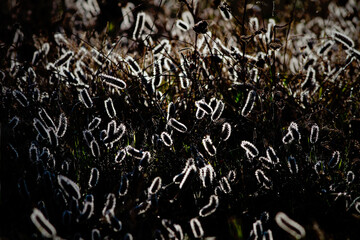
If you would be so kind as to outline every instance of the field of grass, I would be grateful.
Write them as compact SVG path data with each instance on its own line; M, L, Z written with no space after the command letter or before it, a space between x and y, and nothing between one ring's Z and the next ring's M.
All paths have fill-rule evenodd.
M0 239L209 239L360 239L360 233L360 16L360 4L356 1L305 1L293 0L243 1L157 0L128 2L107 0L57 0L32 2L26 1L3 1L0 5L0 77L1 95L0 146Z

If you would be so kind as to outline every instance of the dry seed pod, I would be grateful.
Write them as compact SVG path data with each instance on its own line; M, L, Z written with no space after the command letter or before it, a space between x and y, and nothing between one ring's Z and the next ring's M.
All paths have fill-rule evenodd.
M114 107L113 102L111 98L108 98L108 99L104 101L106 111L110 119L111 118L112 118L116 116L116 111Z
M21 106L26 107L29 105L29 102L27 98L22 92L18 90L14 90L13 93L13 95L18 102L19 102Z
M206 135L202 141L202 143L205 149L210 156L214 156L216 153L216 149L212 142L212 140L211 140L209 135L207 135L207 137Z
M293 236L294 238L299 239L304 238L306 234L305 230L300 224L289 218L286 214L282 212L278 212L276 216L275 215L275 220L279 227L281 228Z
M241 113L243 117L247 117L251 112L253 108L255 102L256 96L256 92L253 90L251 90L248 94L246 102L243 108Z
M317 124L314 124L311 129L310 140L311 143L314 144L318 141L319 132L319 128Z
M80 199L81 195L80 194L80 190L78 185L73 181L65 176L60 175L59 174L57 178L58 182L58 183L63 191L66 195L66 196L70 198L73 197L76 199Z
M202 208L199 212L199 216L204 217L206 217L210 215L215 212L219 204L219 200L218 196L214 195L211 195L209 201L209 203Z
M168 122L168 125L174 129L175 130L179 132L184 133L187 131L187 127L182 123L173 118L170 118Z
M168 133L164 131L165 132L162 132L160 136L162 141L165 145L169 147L170 146L173 144L173 141L170 135L169 133L168 135Z
M246 152L248 156L249 157L253 158L257 156L259 153L258 149L251 143L247 141L245 141L245 140L241 142L241 146Z
M55 239L57 234L57 232L54 226L45 218L43 214L39 209L35 208L34 208L32 213L30 217L33 223L40 232L44 238L51 238Z
M204 236L204 231L200 222L197 218L193 218L190 220L190 224L192 231L192 232L195 238L200 238Z
M91 169L90 178L88 184L89 188L92 188L96 186L99 180L99 175L100 173L98 169L97 168L93 168Z

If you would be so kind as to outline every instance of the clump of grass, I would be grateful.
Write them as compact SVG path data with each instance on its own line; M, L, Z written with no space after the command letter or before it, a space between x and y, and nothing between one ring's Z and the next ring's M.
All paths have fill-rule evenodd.
M74 10L73 23L65 24L69 17L63 14L64 22L55 31L32 35L22 30L27 26L9 25L11 37L4 40L7 52L1 65L2 106L1 126L2 170L1 215L7 222L0 235L11 238L45 238L176 239L217 237L227 239L262 238L266 239L307 238L329 239L343 237L355 239L359 222L358 141L356 126L359 110L358 82L359 68L358 31L360 27L357 15L359 5L349 0L343 7L330 2L326 18L315 17L309 13L301 13L297 5L293 6L290 16L267 18L266 6L245 2L241 4L179 1L130 3L116 6L120 16L115 19L106 15L114 12L106 7L113 3L90 0L62 6L65 11ZM109 17L106 29L90 31L93 26L101 28L102 19ZM237 12L242 12L243 18L239 20ZM25 48L31 44L31 55Z

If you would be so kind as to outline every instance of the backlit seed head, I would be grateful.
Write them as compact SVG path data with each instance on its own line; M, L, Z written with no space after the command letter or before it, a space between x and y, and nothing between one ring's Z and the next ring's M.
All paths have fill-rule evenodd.
M94 117L92 121L88 124L88 130L91 131L98 127L101 122L101 118L99 117Z
M294 139L294 140L298 140L300 143L301 135L298 129L298 126L295 122L291 122L290 126L288 127L288 131L290 131L291 132Z
M265 187L266 189L270 189L272 187L272 183L271 181L265 174L261 169L257 169L255 172L256 180L257 178L258 183Z
M176 21L176 26L181 30L185 32L189 30L190 28L189 26L186 22L179 19Z
M279 211L275 217L275 220L279 227L281 228L290 234L297 239L300 239L305 237L306 233L304 227L303 227L298 223L288 217L285 213Z
M57 136L61 138L62 137L65 135L67 129L68 121L67 123L67 118L64 113L61 113L59 119L59 123L57 128L56 131Z
M35 208L34 208L32 213L30 217L31 219L31 220L38 230L39 230L43 237L48 238L56 238L57 232L54 226L50 223L48 219L46 219L42 212L39 209Z
M227 177L223 176L220 181L219 183L220 183L221 190L226 194L230 193L231 191L232 190Z
M245 150L248 157L253 158L257 156L258 156L259 152L257 148L251 143L247 141L243 140L241 143L241 147Z
M115 163L122 163L123 159L124 160L126 156L126 149L120 149L117 153L115 157Z
M310 140L311 143L313 144L317 142L318 140L319 132L319 128L317 124L314 124L311 129Z
M332 156L332 157L329 162L328 165L330 168L334 168L339 164L340 160L340 153L339 151L335 151Z
M91 108L93 105L93 103L89 94L86 88L85 88L81 90L80 93L80 98L81 100L87 108Z
M206 135L202 141L202 143L205 149L210 156L214 156L216 153L216 149L212 142L212 140L211 140L209 135L207 135L207 137Z
M230 138L231 134L231 125L229 123L225 122L222 126L221 137L222 141L226 141Z
M219 200L218 196L214 195L211 195L209 201L209 203L202 208L201 208L199 212L199 216L204 217L206 217L210 215L215 212L217 208L219 205Z
M162 185L162 179L160 177L156 177L152 182L152 183L148 190L149 194L151 195L155 194L161 189Z
M286 135L283 137L282 141L284 144L288 144L292 142L294 139L293 135L291 131L288 131Z
M353 171L348 171L347 174L346 178L347 182L347 184L351 184L354 180L355 179L355 175Z
M187 127L184 124L173 118L170 118L168 122L168 125L174 129L175 130L179 132L184 133L187 131Z
M197 119L201 119L205 116L206 112L200 108L197 108L196 113L196 117Z
M232 15L230 9L230 8L226 2L224 0L219 6L220 12L224 20L227 21L231 20L233 16Z
M13 93L13 95L18 102L21 106L26 107L29 105L29 102L27 98L22 92L18 90L14 90Z
M169 133L168 133L164 131L165 132L162 132L160 136L162 141L165 145L169 147L170 146L173 144L173 141Z
M116 111L114 107L113 102L111 98L109 98L104 101L106 111L110 119L111 118L112 118L116 116Z
M221 116L224 109L225 105L221 100L218 100L216 106L213 111L211 117L212 121L217 121Z
M88 184L90 188L92 188L96 186L99 180L99 177L100 173L98 169L96 168L92 168L90 174L90 176Z
M241 113L243 117L247 117L251 112L253 108L255 102L256 96L256 92L253 90L251 90L248 94L246 102L243 108Z
M98 144L96 140L94 139L93 139L90 144L90 145L92 156L96 157L96 158L100 157L101 154L99 145Z
M116 205L116 199L115 194L111 193L108 193L106 199L103 210L102 211L102 215L105 216L106 216L106 214L110 213L114 214L114 212Z
M279 163L279 159L276 154L274 149L270 146L269 147L266 151L267 156L267 160L268 158L273 164L277 164Z
M192 230L192 232L195 238L200 238L204 236L204 231L200 222L198 219L199 218L192 218L190 221L190 226Z
M291 156L288 159L288 165L289 171L293 174L294 174L298 173L298 165L295 158Z
M80 194L80 189L78 185L73 181L67 177L59 174L57 178L59 186L61 187L63 191L69 198L73 197L76 199L80 199L81 195Z

